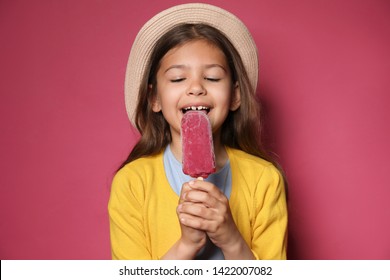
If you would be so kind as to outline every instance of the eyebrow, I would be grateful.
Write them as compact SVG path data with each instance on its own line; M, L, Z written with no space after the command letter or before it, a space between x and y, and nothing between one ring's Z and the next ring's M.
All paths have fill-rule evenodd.
M165 73L172 69L182 69L189 68L189 67L183 64L174 64L176 65L172 65L166 69L164 73ZM227 71L226 71L225 67L221 66L223 65L217 64L207 64L206 63L205 68L208 69L216 67L220 68L226 72L229 72Z
M165 73L172 69L183 69L188 67L184 65L171 65L171 66L167 68L164 72Z

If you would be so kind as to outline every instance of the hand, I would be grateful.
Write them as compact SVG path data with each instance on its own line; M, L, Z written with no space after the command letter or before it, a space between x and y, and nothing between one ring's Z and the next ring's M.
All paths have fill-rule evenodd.
M185 184L186 187L182 193L181 198L183 201L179 204L178 211L181 225L187 228L200 231L205 231L213 243L224 251L228 251L238 243L243 241L242 237L237 228L232 216L227 198L216 186L211 183L200 180L195 180Z
M185 224L185 221L190 218L188 214L182 212L183 203L186 203L184 197L186 197L191 189L190 185L187 183L183 184L178 207L177 208L177 214L179 219L181 230L181 237L180 242L190 251L194 251L194 257L201 248L205 246L207 238L206 234L204 231L197 229Z

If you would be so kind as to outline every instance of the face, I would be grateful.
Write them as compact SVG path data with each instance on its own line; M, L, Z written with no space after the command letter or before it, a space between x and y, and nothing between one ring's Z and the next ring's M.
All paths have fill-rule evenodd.
M158 112L162 111L164 117L170 126L173 141L180 138L180 125L183 114L188 110L196 108L206 111L210 120L214 134L219 134L219 131L230 110L236 110L240 105L240 95L238 86L232 83L230 71L225 56L221 50L207 42L203 40L196 40L184 44L170 50L163 58L160 63L160 67L157 73L157 95L153 104L153 111Z

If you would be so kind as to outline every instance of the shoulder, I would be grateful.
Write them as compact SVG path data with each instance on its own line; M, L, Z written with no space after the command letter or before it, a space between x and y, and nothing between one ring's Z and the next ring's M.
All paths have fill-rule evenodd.
M158 153L160 154L140 158L133 161L127 164L123 167L116 173L114 177L114 181L117 179L121 179L129 177L135 177L142 176L142 177L149 173L157 170L163 167L161 164L162 164L162 153Z
M280 171L270 162L266 160L237 149L227 148L228 154L232 165L240 172L249 176L253 178L256 177L270 176L276 179L281 177Z
M235 177L233 177L234 182L240 187L235 190L241 194L245 194L253 198L253 204L257 211L263 207L264 203L270 203L278 206L278 209L286 209L285 184L282 173L270 162L256 156L251 155L242 151L234 149L229 149L228 152L231 161L232 173Z
M111 191L115 192L142 191L144 187L151 185L146 182L153 177L163 172L163 164L162 153L159 154L151 156L140 158L131 162L127 164L123 167L115 174L112 182Z
M272 165L273 164L261 158L245 152L244 151L228 147L227 146L227 151L229 155L229 157L233 156L236 159L242 161L247 164L252 164L264 166Z
M285 183L282 175L278 168L277 168L270 162L259 157L252 155L240 150L229 148L227 148L231 166L234 182L240 186L240 191L246 191L253 194L260 192L263 196L265 192L284 192Z

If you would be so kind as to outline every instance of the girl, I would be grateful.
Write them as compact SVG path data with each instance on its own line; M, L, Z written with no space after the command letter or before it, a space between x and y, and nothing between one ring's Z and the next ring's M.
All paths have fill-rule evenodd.
M259 114L255 97L258 69L256 47L248 31L241 21L229 12L213 6L204 4L185 4L166 10L152 18L139 32L131 50L126 76L126 105L130 119L140 132L141 137L115 176L112 185L109 207L112 254L114 259L286 259L286 248L287 211L283 178L278 170L267 158L266 154L256 140L259 123ZM180 128L181 118L189 108L204 110L210 119L213 135L217 171L204 181L191 178L183 173L181 167L181 147Z

